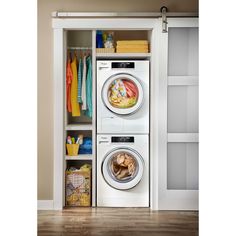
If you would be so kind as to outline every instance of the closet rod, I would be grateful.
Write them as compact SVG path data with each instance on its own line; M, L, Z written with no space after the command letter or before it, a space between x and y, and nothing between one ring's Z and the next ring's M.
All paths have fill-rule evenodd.
M89 17L96 18L109 17L107 18L126 17L143 17L152 18L161 17L163 13L159 12L65 12L55 11L53 12L52 13L52 17L57 18L84 18ZM167 12L166 15L168 17L198 17L198 12Z
M75 49L73 50L86 49L84 50L89 49L90 49L91 51L92 47L67 47L67 49L73 49L71 50Z

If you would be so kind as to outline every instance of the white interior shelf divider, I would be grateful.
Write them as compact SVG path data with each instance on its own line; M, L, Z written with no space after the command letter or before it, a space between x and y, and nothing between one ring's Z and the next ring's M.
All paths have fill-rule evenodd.
M78 154L80 155L72 156L66 155L65 158L65 160L93 160L93 155L91 154Z
M71 125L66 125L66 130L92 130L93 128L92 124L75 124Z
M127 58L133 58L131 59L139 58L146 59L144 58L149 58L151 57L151 53L96 53L96 57L97 59L101 59L105 58L104 59L108 58L112 59Z

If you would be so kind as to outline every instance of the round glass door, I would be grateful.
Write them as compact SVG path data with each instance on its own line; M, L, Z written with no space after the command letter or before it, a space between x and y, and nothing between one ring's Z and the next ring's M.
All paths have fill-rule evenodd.
M144 162L142 157L134 150L126 148L120 148L112 151L105 157L102 166L102 173L105 180L110 186L116 189L124 190L126 189L130 189L136 186L140 181L143 175L144 167Z
M143 89L141 84L138 79L129 74L121 73L122 74L117 74L108 78L104 84L102 91L102 98L105 105L108 109L117 114L122 115L126 115L131 114L137 111L140 107L142 103L143 99Z

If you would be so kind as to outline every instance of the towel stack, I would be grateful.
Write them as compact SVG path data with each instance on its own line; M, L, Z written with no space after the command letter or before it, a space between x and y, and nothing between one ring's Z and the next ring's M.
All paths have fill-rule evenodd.
M116 50L117 53L148 53L148 41L146 40L120 40L122 41L117 41L117 45Z

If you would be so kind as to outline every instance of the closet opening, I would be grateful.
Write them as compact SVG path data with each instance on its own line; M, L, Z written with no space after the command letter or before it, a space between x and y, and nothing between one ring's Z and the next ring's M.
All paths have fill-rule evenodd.
M93 94L92 93L92 56L92 30L67 30L66 33L66 76L65 74L66 79L65 84L66 82L66 115L65 120L66 125L81 124L92 124L93 109L92 98Z

